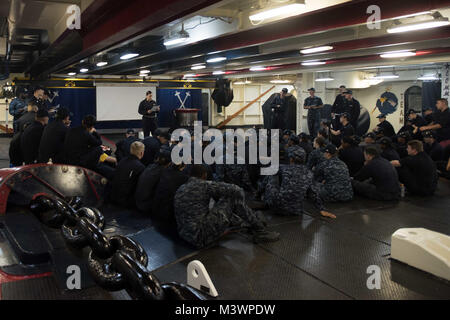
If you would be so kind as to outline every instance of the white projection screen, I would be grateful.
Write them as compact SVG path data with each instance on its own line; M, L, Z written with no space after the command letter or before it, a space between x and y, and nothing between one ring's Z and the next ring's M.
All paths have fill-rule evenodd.
M97 121L138 120L143 118L138 112L138 107L140 102L145 99L146 92L150 90L153 94L153 100L157 101L156 98L156 86L144 86L140 85L138 86L107 84L96 83Z

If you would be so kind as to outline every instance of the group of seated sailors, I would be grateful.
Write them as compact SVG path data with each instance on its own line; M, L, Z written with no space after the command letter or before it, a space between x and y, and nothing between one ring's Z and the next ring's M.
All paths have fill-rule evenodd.
M155 135L139 140L132 128L127 130L125 139L116 144L115 158L103 147L101 138L95 129L96 119L91 115L85 116L80 127L70 128L70 114L66 108L58 108L55 120L49 124L48 112L31 101L28 106L29 119L34 118L34 122L19 124L19 131L11 141L10 154L12 165L54 162L80 166L97 171L109 179L107 199L117 205L142 211L152 218L173 227L184 240L199 248L208 246L225 234L238 230L247 230L255 242L279 240L279 234L266 229L267 224L263 212L250 209L245 199L259 200L265 208L281 215L303 215L305 199L310 199L322 217L336 218L325 208L325 203L351 201L355 194L376 200L393 201L400 199L402 185L410 195L431 196L436 190L439 172L448 177L450 169L449 146L444 148L445 141L449 140L450 120L447 100L440 99L437 104L437 110L430 123L422 122L417 114L410 112L407 124L396 135L391 133L385 114L379 117L380 123L374 131L366 134L362 142L349 125L347 115L342 115L340 120L342 127L332 129L324 122L316 137L284 131L280 138L281 164L278 173L272 176L261 176L259 170L263 164L173 164L171 156L173 146L183 141L173 141L169 132L157 129ZM204 149L211 142L203 142ZM248 140L245 145L248 156Z

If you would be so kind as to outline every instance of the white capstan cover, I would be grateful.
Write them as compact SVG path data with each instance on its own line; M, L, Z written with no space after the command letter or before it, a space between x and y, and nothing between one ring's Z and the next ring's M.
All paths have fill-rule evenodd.
M391 256L392 258L439 277L450 281L450 236L422 228L405 228L397 230L392 236L391 243Z

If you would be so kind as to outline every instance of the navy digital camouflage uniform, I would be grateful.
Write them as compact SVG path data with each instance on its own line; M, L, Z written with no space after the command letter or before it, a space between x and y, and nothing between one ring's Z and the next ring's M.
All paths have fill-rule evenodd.
M314 167L318 166L321 162L325 160L324 153L324 146L323 148L315 149L309 154L307 163L307 167L311 170L313 170Z
M252 191L253 187L250 178L247 168L246 164L237 164L237 156L233 159L235 164L226 164L226 160L224 160L224 164L216 164L215 169L216 179L219 181L234 184L242 188L247 191Z
M319 183L320 189L320 196L325 202L348 201L353 200L353 190L349 173L349 171L345 163L335 156L322 162L317 166L314 175L315 180Z
M210 244L219 238L227 231L231 229L246 228L250 228L254 230L262 230L264 227L263 223L257 216L245 203L245 197L243 189L235 185L221 182L208 181L192 177L188 181L177 190L174 200L174 206L178 232L181 238L198 248L204 247Z
M314 181L312 172L303 164L292 164L290 165L281 165L279 171L278 175L264 177L261 186L265 203L272 209L276 209L276 213L282 215L303 215L303 201L308 197L312 199L316 207L320 210L324 210L322 199L320 198L318 185ZM302 148L297 147L297 150L293 151L292 156L301 155L303 158L307 156Z

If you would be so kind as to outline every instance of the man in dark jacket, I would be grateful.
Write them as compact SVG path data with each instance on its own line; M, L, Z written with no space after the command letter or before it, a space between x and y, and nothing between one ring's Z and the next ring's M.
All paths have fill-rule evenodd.
M398 200L400 197L400 187L397 172L390 162L380 156L378 149L372 146L365 148L364 154L366 161L365 165L354 177L352 183L355 194L371 199L380 200ZM365 181L370 179L372 181Z
M379 140L379 144L381 149L381 156L387 160L389 161L396 160L400 160L400 156L396 150L393 146L392 141L389 137L384 137Z
M355 132L354 128L350 122L351 116L348 112L343 113L340 118L341 127L339 130L335 130L331 129L330 131L331 135L331 141L335 146L339 147L341 143L343 137L348 137L352 136L356 133Z
M145 146L145 151L144 156L141 161L145 166L147 166L154 162L155 158L159 152L162 145L168 146L170 141L170 135L168 132L157 129L155 132L155 136L150 136L144 139L142 142Z
M149 90L146 94L146 98L140 104L138 109L138 113L142 115L143 122L143 126L144 138L149 136L151 131L153 137L157 126L157 115L159 111L159 108L154 100L152 100L152 92Z
M102 142L100 135L96 131L95 127L96 119L94 115L86 115L82 121L82 126L70 129L68 130L64 144L64 150L66 161L69 164L79 166L93 170L96 170L100 162L104 162L117 163L116 159L105 154L101 146Z
M131 129L127 129L126 134L126 138L116 143L116 149L115 154L118 162L119 162L126 157L130 155L130 147L132 143L136 141L141 141L136 136L134 129L129 128Z
M425 196L429 196L433 195L437 187L438 176L436 166L432 159L423 151L423 145L421 141L415 140L409 141L407 150L409 156L402 159L400 161L396 160L392 161L392 165L398 169L400 181L405 185L407 191L412 195Z
M150 215L152 210L152 204L161 175L162 171L170 165L171 161L171 155L169 151L163 147L157 155L154 163L148 165L139 177L137 184L135 196L135 200L136 206L140 211L147 213Z
M432 160L436 162L444 160L444 149L441 144L438 143L436 139L436 135L434 132L430 131L426 131L422 133L424 140L424 150L432 159Z
M19 132L23 132L26 126L34 122L35 121L36 113L38 110L38 106L36 102L31 100L28 104L27 108L27 112L24 113L17 121L17 129Z
M436 132L436 138L438 142L450 140L450 109L448 105L448 99L438 99L436 105L437 111L433 113L433 121L429 124L425 126L420 127L416 128L422 132L432 130Z
M110 198L112 202L124 207L135 207L135 200L134 195L140 174L144 171L145 167L140 161L144 154L145 147L142 142L136 141L130 145L130 155L122 160L118 165L114 173L111 185L111 191Z
M284 130L286 127L285 119L288 106L285 97L289 91L285 88L283 88L281 93L278 94L274 99L271 105L273 113L272 128L273 129L277 129Z
M380 115L376 117L379 119L379 123L375 129L375 131L382 131L384 136L391 138L392 137L395 135L395 131L391 123L390 122L386 120L386 114L380 114Z
M49 118L48 112L44 109L37 110L35 121L26 128L23 133L21 137L21 149L24 161L26 165L33 164L37 162L39 153L39 148L41 140L42 135L45 127L48 124Z
M351 90L347 90L344 92L345 100L346 100L345 111L346 112L350 114L350 118L349 119L350 123L356 132L358 129L358 121L360 116L361 108L359 101L353 98L353 94Z
M338 131L341 127L340 120L340 116L345 112L346 102L345 96L344 94L347 90L344 84L339 87L339 92L331 109L331 114L333 129Z
M152 217L159 221L168 223L175 226L176 222L174 214L174 208L173 204L175 195L178 188L186 182L190 177L183 173L184 165L178 165L171 164L170 166L162 170L160 179L155 191L155 195L152 202Z
M364 165L365 160L363 150L359 147L358 142L354 137L343 137L341 146L339 150L339 159L343 161L347 166L350 176L354 176Z
M52 122L45 127L41 140L41 143L39 147L39 163L48 163L51 158L53 163L65 163L64 154L64 143L66 136L68 130L71 122L70 119L70 113L68 109L60 107L57 112L55 121Z

